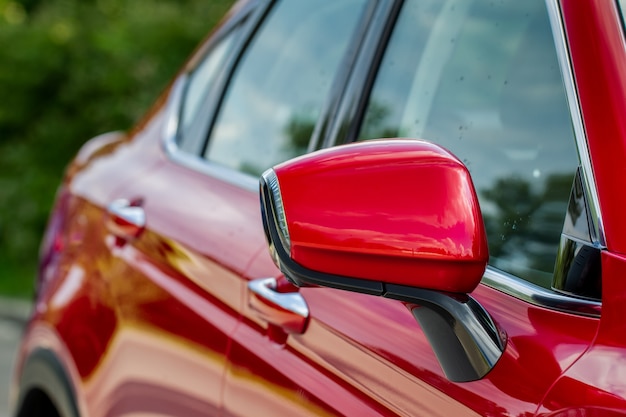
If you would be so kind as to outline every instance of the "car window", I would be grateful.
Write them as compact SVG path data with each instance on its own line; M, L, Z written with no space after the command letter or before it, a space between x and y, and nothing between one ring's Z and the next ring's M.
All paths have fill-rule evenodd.
M384 137L421 138L438 143L453 152L469 168L478 194L489 239L490 265L548 288L551 284L555 260L571 187L578 162L574 136L545 3L541 0L411 1L405 2L390 40L371 93L359 136L360 140Z
M178 146L188 151L197 140L203 140L198 136L202 134L198 130L195 122L202 105L215 81L219 72L230 52L241 26L237 26L215 44L209 51L199 64L188 75L188 80L185 89L185 93L181 110L179 131L177 137Z
M283 0L274 7L245 52L228 88L205 152L205 157L210 161L257 176L271 166L306 152L315 124L366 2L366 0L343 0L339 2L322 2L295 0Z

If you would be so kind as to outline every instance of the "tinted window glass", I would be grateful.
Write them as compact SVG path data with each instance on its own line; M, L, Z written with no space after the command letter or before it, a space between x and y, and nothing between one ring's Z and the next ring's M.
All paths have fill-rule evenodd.
M191 148L190 144L203 139L199 137L201 133L196 131L195 127L198 114L206 97L209 92L233 45L238 29L235 29L219 41L208 53L200 63L189 75L189 79L186 88L181 115L178 137L179 146L184 149Z
M251 43L234 75L212 133L205 156L211 161L255 175L259 174L272 165L306 152L310 137L324 101L366 1L362 0L343 0L339 2L324 2L292 0L278 2Z
M374 86L361 130L360 139L383 137L406 137L421 138L438 143L450 150L469 167L478 193L488 233L491 265L549 288L573 177L578 163L572 128L545 4L542 0L468 1L445 1L407 1L403 7Z

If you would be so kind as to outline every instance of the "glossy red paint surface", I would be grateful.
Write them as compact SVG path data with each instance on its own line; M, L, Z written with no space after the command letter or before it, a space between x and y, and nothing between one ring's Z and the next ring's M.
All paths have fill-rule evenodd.
M626 281L623 279L626 273L626 257L605 252L602 259L603 277L603 311L598 333L592 345L585 355L561 376L544 401L541 412L551 416L603 416L624 415L626 411L626 323L624 319L626 300Z
M410 311L414 306L393 300L326 288L295 288L281 277L267 250L259 212L257 192L171 162L161 147L166 112L161 102L132 133L101 136L86 145L69 168L42 249L40 284L35 311L25 332L17 363L16 386L28 357L42 347L54 353L69 380L80 416L315 416L474 415L497 416L614 416L626 414L626 227L623 184L626 173L626 89L624 40L617 10L611 1L561 0L603 216L607 246L602 255L602 317L588 317L540 307L481 284L471 293L506 334L506 350L491 372L478 382L454 383L446 379L427 340ZM418 226L441 239L480 234L479 219L469 216L458 231L449 220L452 216L477 210L473 198L449 200L435 181L422 184L378 166L378 175L390 175L385 183L377 183L354 169L370 162L341 157L350 147L329 151L331 169L345 172L299 189L280 179L286 204L305 201L297 215L309 218L306 223L290 225L296 258L304 255L313 266L330 260L301 244L311 235L325 247L368 248L352 266L366 275L374 272L359 263L378 257L395 260L415 237L407 232L408 220L396 229L389 216L403 217L424 206L419 197L427 188L436 198L425 202L436 222L423 222ZM147 226L132 239L119 241L107 227L106 205L120 198L136 201L146 214ZM294 323L292 314L250 293L249 280L276 276L278 292L300 294L310 312L306 322ZM461 245L426 244L429 258L474 259L487 255L471 238ZM352 208L369 206L387 241L373 243L372 227ZM353 243L338 239L352 229L369 231ZM466 173L453 170L447 181L464 184ZM381 143L368 146L413 147L409 142ZM359 196L353 191L365 182L372 194ZM433 159L454 162L436 150ZM456 196L474 192L466 186ZM326 168L319 162L306 169Z
M119 330L115 341L99 371L97 388L93 392L109 415L125 415L129 413L162 413L168 415L212 415L220 408L221 383L229 345L229 335L237 325L241 308L244 283L240 277L252 256L264 247L264 239L258 217L258 198L256 194L218 181L210 184L202 174L190 175L189 171L165 159L162 154L159 163L149 174L119 189L113 197L142 201L148 225L142 235L130 244L110 248L113 268L107 278L111 282L119 323ZM176 189L176 193L167 192L167 199L163 190ZM176 187L184 181L187 187Z
M260 415L355 415L374 416L397 415L532 415L554 380L583 354L596 332L599 320L541 309L481 285L472 293L507 333L508 342L504 355L493 370L482 380L469 383L453 383L446 379L426 338L410 312L410 307L401 302L378 297L325 288L304 288L299 290L311 310L311 319L304 334L287 336L282 342L275 339L267 322L259 318L253 309L245 308L242 324L234 332L224 397L225 415L242 416L254 412ZM278 273L269 255L260 252L246 275L261 276Z
M265 241L258 215L258 195L218 181L211 186L204 175L189 176L189 171L167 160L161 149L163 112L156 111L148 123L130 138L91 153L85 164L76 163L70 171L67 186L69 195L62 207L63 253L43 266L46 283L42 286L35 314L23 342L22 359L39 347L51 348L62 360L75 391L81 416L119 416L133 414L150 414L195 416L216 415L220 407L221 384L229 343L228 335L237 325L243 300L243 283L240 277L253 255L265 248ZM136 202L146 212L147 226L135 239L121 240L110 232L120 228L109 228L107 205L121 198ZM180 194L172 195L167 189L178 189ZM184 180L186 187L177 187Z
M431 143L413 140L385 140L365 142L322 150L279 165L275 169L280 187L291 244L291 256L296 262L309 269L332 274L459 293L471 292L481 279L488 259L487 242L477 197L467 168L455 157L443 149Z

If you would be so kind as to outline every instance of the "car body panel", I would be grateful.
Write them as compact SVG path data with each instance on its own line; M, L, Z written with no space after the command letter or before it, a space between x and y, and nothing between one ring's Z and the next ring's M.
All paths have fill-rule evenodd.
M146 216L146 230L135 240L120 242L111 236L106 237L111 263L110 273L107 278L118 318L118 330L100 371L102 378L97 384L91 383L93 395L101 397L99 411L104 415L124 415L137 412L157 412L169 415L204 415L218 411L220 404L222 373L227 357L229 335L238 323L241 304L241 275L254 254L264 248L264 239L256 212L257 198L255 194L217 180L210 184L206 176L188 170L167 160L164 154L160 154L158 165L143 177L117 189L115 197L138 201ZM178 190L177 194L162 192L170 188Z
M241 300L238 275L243 272L252 256L265 248L262 226L258 219L258 195L220 181L207 188L207 177L196 172L196 193L188 170L168 160L161 145L167 114L164 101L146 124L113 146L106 140L98 141L104 146L92 151L85 150L68 172L65 188L69 196L64 206L65 228L58 232L64 236L62 258L50 260L32 324L24 339L21 358L27 358L34 347L42 345L59 346L53 353L64 361L72 357L66 368L77 391L82 415L127 415L137 413L164 413L168 415L202 415L217 413L220 406L221 382L228 346L228 335L238 323ZM147 227L137 239L126 240L113 235L106 227L107 205L123 197L136 202L147 214ZM163 193L163 187L172 187L181 191L178 197ZM210 202L213 195L214 203L198 211L197 201ZM179 216L179 224L168 219L171 214ZM232 215L233 208L242 212L239 218ZM230 210L222 206L227 200L233 204ZM184 179L186 187L177 187ZM182 352L178 360L170 360ZM188 221L195 214L195 222Z
M101 255L104 243L103 219L106 205L123 180L131 179L150 170L155 163L154 159L142 158L135 162L137 154L155 154L151 139L156 134L160 134L162 128L159 110L157 105L132 140L128 135L116 133L97 137L85 144L67 170L62 184L57 194L57 202L51 215L51 225L42 244L38 296L30 323L25 333L16 369L21 369L25 361L37 346L45 346L56 356L75 387L82 386L81 380L90 376L108 347L117 325L117 320L108 284L102 277ZM76 395L82 413L87 406L84 396Z
M624 34L614 2L560 0L588 144L593 170L592 181L598 192L602 256L602 307L593 315L542 306L530 297L525 300L494 288L485 280L471 293L506 335L507 342L503 357L482 380L457 384L447 380L425 335L410 311L418 307L404 302L328 288L296 288L284 279L267 249L256 190L232 180L219 166L199 171L172 159L162 144L168 118L167 91L142 122L131 133L102 136L85 145L65 175L43 247L38 299L19 352L14 387L19 387L20 372L31 355L43 346L56 357L74 390L77 411L84 416L177 415L191 416L310 415L474 415L557 416L621 415L626 408L625 348L626 242L625 198L621 185L626 174L626 91ZM299 295L310 311L302 328L296 331L278 326L250 306L250 281L276 277L280 291ZM106 226L108 204L123 198L145 210L146 227L136 239L113 236ZM517 279L502 273L505 280ZM327 129L340 131L339 125Z
M540 412L551 416L592 415L612 416L626 414L626 382L624 378L624 365L626 361L624 311L626 288L624 278L626 271L626 257L604 252L602 262L604 283L603 294L604 308L597 336L586 354L563 374L553 386L542 405Z
M585 352L596 333L599 319L541 309L481 284L472 294L490 313L501 328L506 329L508 342L504 355L489 374L482 380L469 383L451 383L445 376L427 340L406 304L398 301L326 288L303 288L299 290L312 313L306 332L280 340L268 329L272 326L258 319L253 310L247 309L242 323L234 334L224 399L227 415L245 416L251 410L250 405L236 399L249 396L255 398L255 410L270 415L279 415L289 410L290 415L467 415L513 415L532 414L553 382ZM269 255L259 254L252 266L268 275L272 264Z

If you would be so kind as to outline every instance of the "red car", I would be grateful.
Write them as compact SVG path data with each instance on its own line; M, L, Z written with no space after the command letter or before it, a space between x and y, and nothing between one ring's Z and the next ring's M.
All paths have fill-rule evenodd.
M130 132L105 134L86 143L66 171L42 246L36 305L21 345L12 397L16 416L419 416L609 416L626 414L626 168L626 54L621 0L432 0L252 1L240 1L198 50L144 120Z

